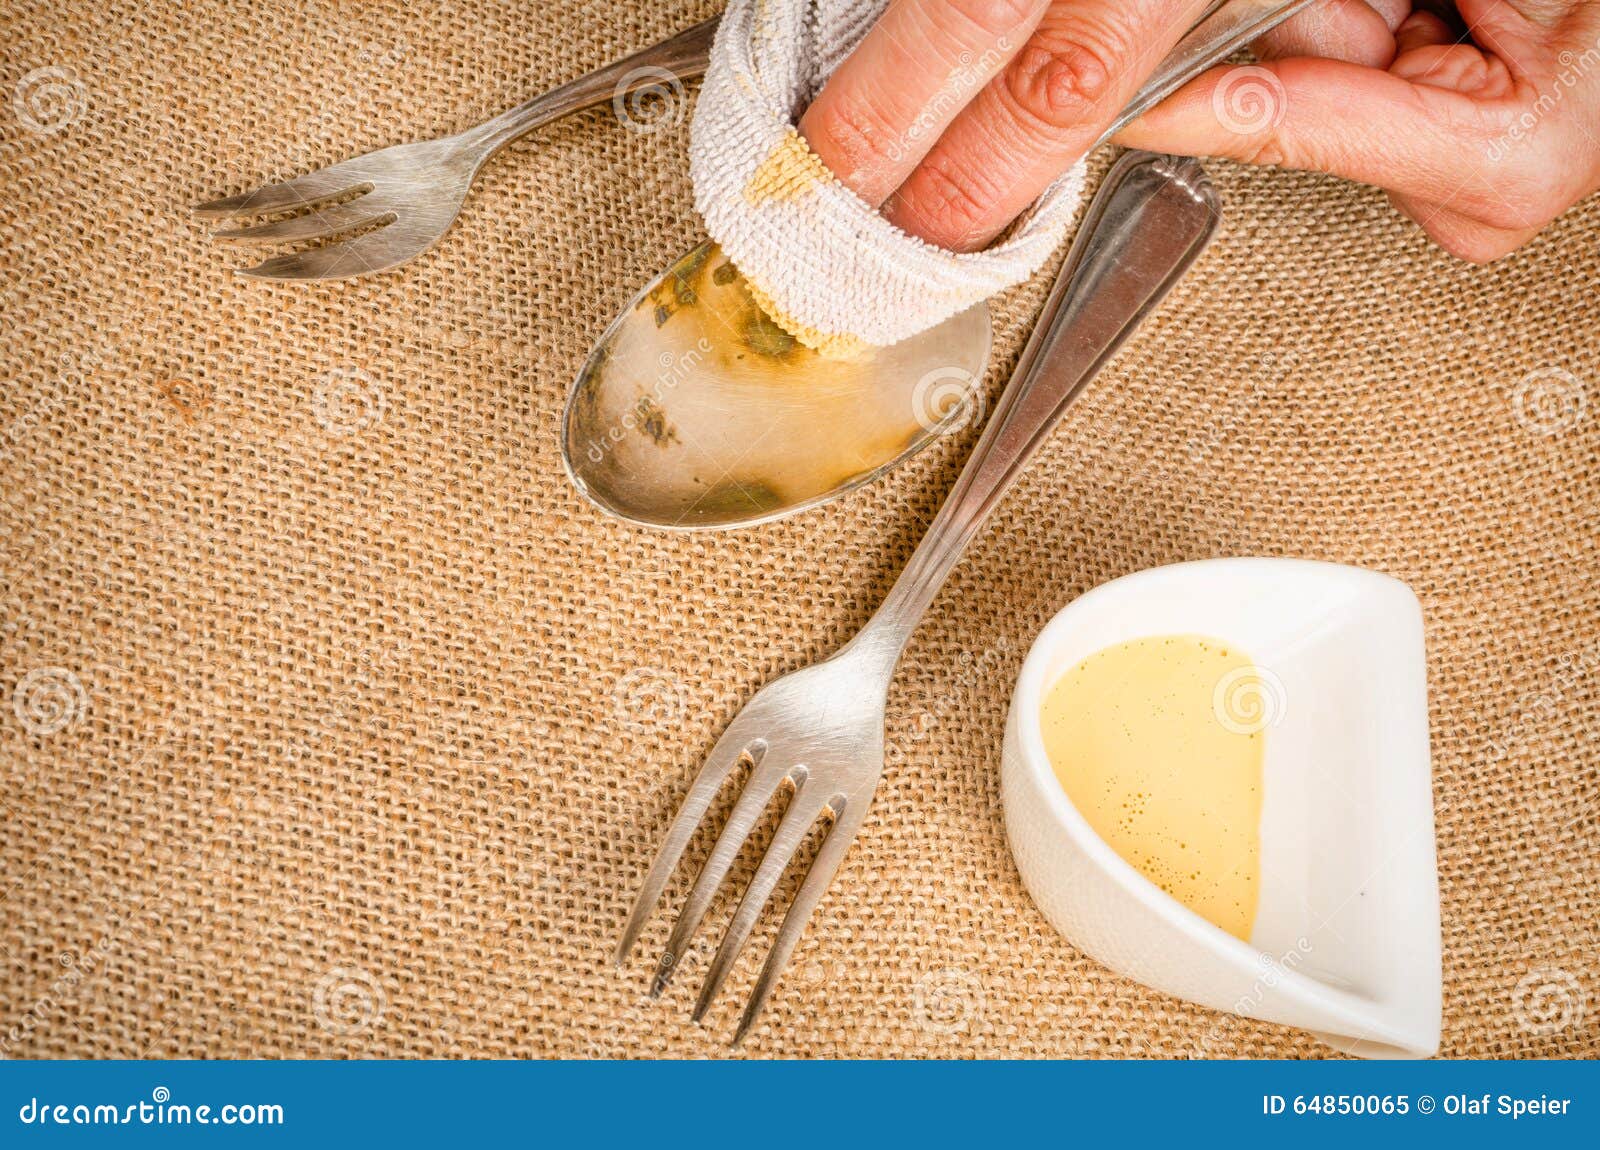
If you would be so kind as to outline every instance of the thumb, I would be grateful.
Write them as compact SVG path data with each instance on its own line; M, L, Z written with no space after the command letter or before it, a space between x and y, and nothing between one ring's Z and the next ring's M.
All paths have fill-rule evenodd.
M1465 148L1474 160L1492 158L1495 135L1484 106L1459 92L1419 85L1378 69L1336 60L1300 57L1259 64L1224 66L1202 75L1120 133L1116 141L1125 146L1197 156L1217 156L1253 163L1324 172L1431 201L1447 198L1479 164L1463 164Z

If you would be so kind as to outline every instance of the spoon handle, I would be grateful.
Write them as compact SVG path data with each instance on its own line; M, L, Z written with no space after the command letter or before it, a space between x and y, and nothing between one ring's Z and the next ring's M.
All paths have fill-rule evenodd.
M907 565L866 630L880 636L874 646L899 652L934 596L991 511L1078 394L1161 300L1210 241L1220 216L1220 200L1196 160L1135 151L1126 154L1111 168L1079 231L1014 372L960 477Z

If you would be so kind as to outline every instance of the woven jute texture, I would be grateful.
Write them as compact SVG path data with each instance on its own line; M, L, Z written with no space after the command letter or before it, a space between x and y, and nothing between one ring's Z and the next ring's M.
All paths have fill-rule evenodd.
M828 508L754 531L674 536L620 525L582 502L562 475L557 432L565 391L591 342L636 288L698 237L685 175L686 107L639 130L601 107L541 131L490 164L443 244L397 273L341 283L267 286L231 276L241 254L212 244L186 207L388 144L452 131L711 13L709 6L464 0L162 5L11 0L0 33L0 237L3 598L0 608L0 1046L8 1056L720 1056L774 924L769 916L704 1029L686 1017L710 948L698 946L663 1002L644 993L670 915L656 916L635 959L618 971L609 952L670 813L722 727L760 684L830 653L867 619L936 508L976 433L950 435L891 477ZM1463 1057L1600 1054L1599 589L1594 578L1600 478L1600 201L1581 205L1515 258L1481 269L1438 254L1372 190L1215 163L1228 216L1215 245L1067 418L939 596L911 645L888 700L889 768L867 821L745 1052L749 1056L1321 1056L1312 1038L1184 1005L1110 973L1056 934L1022 889L1005 842L996 774L1008 693L1032 637L1053 613L1091 586L1144 567L1227 554L1299 556L1360 564L1407 580L1426 608L1444 948L1444 1053ZM991 397L1014 360L1047 284L1046 276L998 301Z

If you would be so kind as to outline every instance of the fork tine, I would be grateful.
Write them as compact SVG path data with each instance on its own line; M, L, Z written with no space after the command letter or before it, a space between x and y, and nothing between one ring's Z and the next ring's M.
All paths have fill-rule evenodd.
M260 225L215 232L211 238L218 241L252 243L262 243L316 239L382 222L392 222L398 217L391 211L370 209L363 206L366 202L364 198L349 204L342 204L323 209L312 209L310 213Z
M237 274L251 278L283 280L314 280L348 278L385 270L409 259L417 250L409 244L393 245L388 234L392 227L369 232L351 240L305 251L275 256L254 267L239 270Z
M798 794L790 804L755 874L745 892L709 969L692 1016L696 1023L703 1018L741 952L781 878L823 809L821 804L802 803Z
M337 172L337 167L312 172L290 180L263 186L253 191L196 205L191 212L200 219L224 219L236 216L261 214L301 207L309 207L328 199L359 191L371 191L372 184Z
M652 982L650 994L655 998L665 989L687 946L746 841L785 777L795 779L797 787L803 784L804 772L798 769L791 771L774 758L772 763L759 766L750 778L727 820L674 925ZM798 792L791 802L798 800Z
M732 1040L732 1045L739 1046L763 1010L815 907L830 883L862 822L867 802L848 803L844 796L836 796L827 804L836 812L836 819L819 848L802 884L786 914Z
M691 787L647 873L629 916L614 956L619 965L625 961L650 914L654 909L682 854L722 785L737 766L742 755L748 751L759 769L768 746L763 739L747 739L736 718L715 745Z

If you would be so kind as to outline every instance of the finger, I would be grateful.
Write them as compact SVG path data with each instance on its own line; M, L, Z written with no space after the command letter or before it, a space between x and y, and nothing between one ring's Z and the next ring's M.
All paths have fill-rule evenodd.
M1414 84L1389 73L1339 61L1299 58L1257 65L1221 67L1203 75L1118 135L1118 143L1185 154L1222 156L1246 162L1325 172L1429 200L1447 199L1475 171L1462 157L1485 154L1499 125L1492 111L1462 93Z
M873 206L881 204L915 166L946 126L1027 40L1049 6L1049 0L895 0L832 76L800 120L799 131L815 154L849 188Z
M953 122L897 191L885 212L891 221L941 247L965 252L982 248L1094 142L1174 44L1209 5L1208 0L1149 0L1133 5L1120 0L1056 0L1025 47Z
M1405 54L1427 47L1448 45L1454 43L1456 39L1454 32L1442 18L1433 13L1419 10L1407 18L1394 33L1398 54Z
M1446 21L1433 13L1418 11L1403 24L1396 35L1399 52L1389 72L1412 83L1464 93L1480 100L1496 100L1513 95L1516 89L1516 79L1500 57L1487 55L1475 44L1462 41Z
M1395 52L1394 30L1410 10L1410 0L1326 0L1285 22L1260 40L1254 47L1257 59L1266 60L1305 56L1343 60L1375 67L1387 67Z
M1401 212L1419 224L1432 240L1451 254L1476 263L1487 263L1500 258L1523 246L1538 234L1541 229L1537 227L1508 229L1492 226L1442 206L1391 193L1389 198Z

